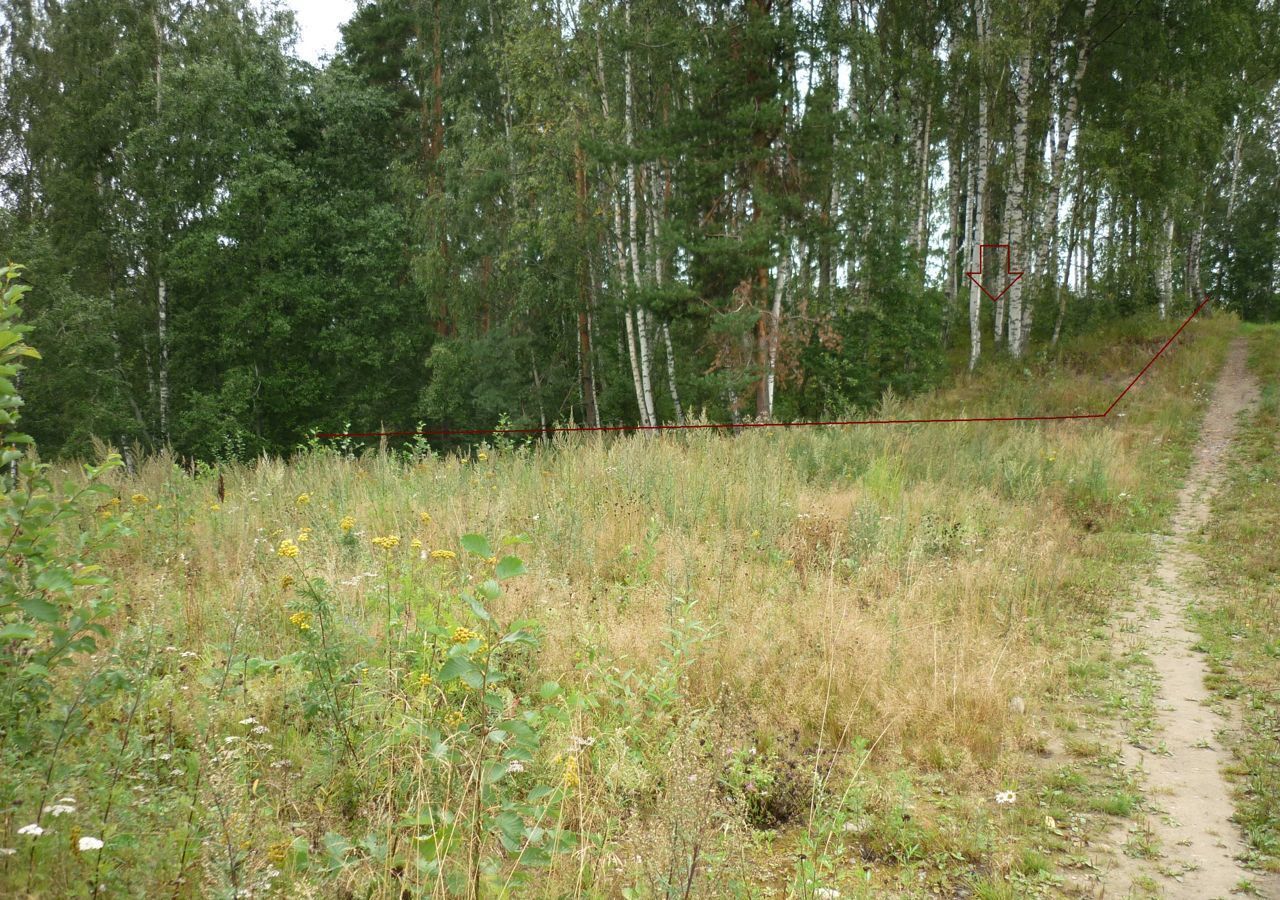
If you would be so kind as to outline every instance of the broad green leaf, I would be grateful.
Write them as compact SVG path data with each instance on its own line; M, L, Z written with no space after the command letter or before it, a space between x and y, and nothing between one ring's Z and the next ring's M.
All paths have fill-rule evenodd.
M28 624L24 623L11 623L0 627L0 641L23 640L29 640L36 638L36 632L34 628Z
M464 655L454 655L447 659L438 674L437 681L443 683L471 674L477 673L476 666Z
M521 559L514 556L505 556L498 563L495 570L495 574L498 579L502 580L524 574L527 571Z
M57 622L59 618L59 608L38 596L29 596L18 601L18 606L30 616L40 622L51 623Z
M460 541L462 548L469 552L486 558L493 555L488 540L484 535L478 534L464 534Z
M74 584L73 578L70 572L64 568L57 566L51 566L42 570L35 579L35 586L43 590L55 593L68 593L72 592Z

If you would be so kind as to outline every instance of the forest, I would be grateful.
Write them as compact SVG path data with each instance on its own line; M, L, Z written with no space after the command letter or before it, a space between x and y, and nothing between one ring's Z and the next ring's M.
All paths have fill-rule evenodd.
M138 456L162 447L207 461L292 451L317 432L806 420L872 408L887 394L908 396L997 357L1034 357L1105 320L1149 309L1181 319L1204 298L1256 321L1280 316L1280 115L1275 4L1253 0L930 0L740 0L363 0L342 30L341 50L319 68L294 57L291 13L248 0L4 0L0 50L0 248L38 288L28 312L47 358L25 372L26 426L47 453L87 453L95 438ZM995 303L966 272L984 270L1005 269L1025 272Z

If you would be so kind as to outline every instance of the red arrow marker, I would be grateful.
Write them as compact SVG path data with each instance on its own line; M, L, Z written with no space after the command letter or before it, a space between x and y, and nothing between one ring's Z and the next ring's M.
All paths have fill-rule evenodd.
M1012 259L1011 248L1009 244L980 244L979 267L978 271L966 271L966 276L975 284L992 300L996 301L1006 293L1023 275L1022 271L1015 272L1011 269ZM1008 282L998 293L993 295L982 283L981 276L983 272L983 262L986 248L1005 249L1006 253L1006 275L1012 276Z

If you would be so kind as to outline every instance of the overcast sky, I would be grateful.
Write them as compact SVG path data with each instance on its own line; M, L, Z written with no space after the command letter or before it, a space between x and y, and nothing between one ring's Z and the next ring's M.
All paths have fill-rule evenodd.
M300 34L297 52L299 56L313 63L318 63L322 55L332 55L340 38L340 27L354 12L356 0L287 0L287 5L294 11L299 28Z

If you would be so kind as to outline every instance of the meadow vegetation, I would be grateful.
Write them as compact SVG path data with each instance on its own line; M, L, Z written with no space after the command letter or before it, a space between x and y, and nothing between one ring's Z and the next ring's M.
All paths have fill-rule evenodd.
M6 554L0 658L6 693L0 757L0 893L204 896L920 896L963 889L982 898L1046 893L1084 861L1083 839L1110 817L1138 815L1143 802L1105 747L1074 731L1087 715L1128 714L1143 688L1133 660L1112 655L1107 627L1170 510L1203 403L1236 321L1222 316L1197 321L1108 420L669 433L610 438L567 435L539 444L503 439L442 456L420 441L399 449L318 443L287 459L192 468L164 455L101 470L48 469L64 486L23 477L6 496L6 528L20 533L24 491L63 497L102 484L41 528L51 544L27 560L65 553L68 583L30 581L22 559ZM1154 317L1126 320L1031 359L987 365L949 388L905 402L888 397L877 412L886 417L1102 411L1171 331ZM37 664L60 640L28 598L37 595L63 617L94 608L95 639L59 654L69 665ZM38 677L41 693L18 704L11 697ZM1047 743L1060 732L1068 750L1046 761Z

